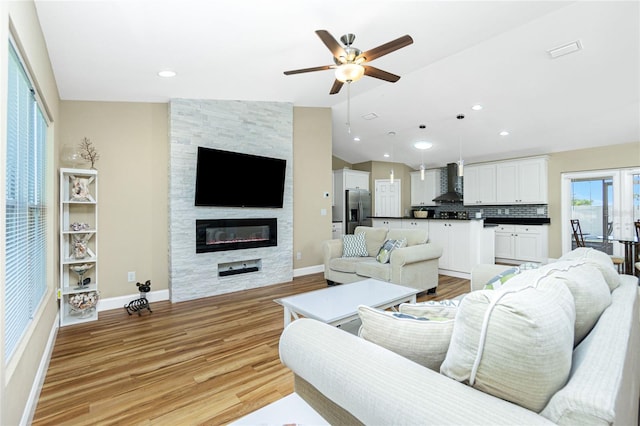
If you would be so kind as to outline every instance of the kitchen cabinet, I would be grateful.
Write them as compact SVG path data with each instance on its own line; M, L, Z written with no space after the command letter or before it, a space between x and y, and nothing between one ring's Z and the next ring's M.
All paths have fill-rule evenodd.
M422 219L411 219L405 218L407 219L402 219L402 228L409 229L429 229L429 225L428 220Z
M98 218L97 214L98 174L96 170L73 169L60 168L59 193L59 286L57 296L60 301L59 318L60 326L82 323L99 319L96 305L98 298Z
M421 175L420 171L410 172L411 184L410 190L411 194L411 206L415 207L426 206L434 206L438 204L432 200L440 194L440 184L441 176L440 169L431 169L425 171L425 179L421 181Z
M546 262L548 257L548 227L544 225L497 225L495 232L495 255L496 261L511 262Z
M334 191L336 194L343 193L347 189L362 189L369 190L369 179L370 175L369 172L347 169L333 170L334 178Z
M547 157L535 158L502 162L496 164L496 202L501 205L520 204L548 204L547 175Z
M395 229L402 228L403 220L399 218L397 219L386 219L375 218L373 219L372 220L372 226L375 227L383 227L389 229L393 228Z
M457 221L437 220L429 220L429 240L439 244L443 249L443 253L439 261L439 269L441 274L469 278L472 268L476 265L482 263L493 264L495 255L494 250L494 227L485 228L482 220Z
M465 167L464 186L464 205L488 205L496 203L496 164L483 164L481 165L472 165Z
M338 239L342 237L343 233L342 223L340 222L332 222L332 238L334 239Z

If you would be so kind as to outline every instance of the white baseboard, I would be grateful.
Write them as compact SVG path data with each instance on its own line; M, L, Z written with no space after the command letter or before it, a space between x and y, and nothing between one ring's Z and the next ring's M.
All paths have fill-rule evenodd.
M139 293L128 295L115 297L104 299L100 299L98 306L98 312L103 311L121 308L123 309L127 305L133 300L140 298ZM147 293L146 297L149 303L160 301L169 300L169 289L153 291Z
M324 265L315 265L317 266L305 267L307 268L294 269L293 274L294 277L296 277L313 274L316 273L324 272Z
M40 393L45 380L53 349L54 349L57 333L59 327L58 316L57 314L52 325L48 340L36 373L22 417L20 421L20 426L27 426L32 424L33 417L38 403Z

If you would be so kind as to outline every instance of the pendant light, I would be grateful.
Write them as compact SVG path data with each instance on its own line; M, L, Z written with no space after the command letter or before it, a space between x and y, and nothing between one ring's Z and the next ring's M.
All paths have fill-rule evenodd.
M391 143L391 163L390 176L389 181L390 179L390 184L394 184L394 172L393 167L394 155L394 151L393 136L395 136L395 132L391 131L387 133L391 138L392 136Z
M420 149L421 153L421 157L420 172L420 177L421 181L424 181L425 177L424 153L424 150L429 148L431 146L426 146L427 143L417 142L414 146L419 149ZM426 125L422 124L418 126L421 129L425 129Z
M464 160L462 159L461 150L462 152L461 147L462 142L461 141L461 137L462 131L460 131L459 142L459 159L457 163L458 165L458 176L463 178L464 174ZM466 117L462 114L458 114L456 118L460 120L464 119Z

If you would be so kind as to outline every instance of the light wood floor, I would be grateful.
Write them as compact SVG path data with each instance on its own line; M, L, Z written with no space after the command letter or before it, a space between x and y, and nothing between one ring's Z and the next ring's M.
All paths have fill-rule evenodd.
M283 328L283 308L272 299L327 287L321 273L295 278L292 282L252 290L173 304L167 301L151 303L152 313L129 316L124 309L100 312L99 321L60 328L32 425L86 425L90 424L137 425L220 425L228 423L293 392L293 375L278 359L278 340ZM437 295L419 294L418 301L448 299L468 291L469 281L440 275Z

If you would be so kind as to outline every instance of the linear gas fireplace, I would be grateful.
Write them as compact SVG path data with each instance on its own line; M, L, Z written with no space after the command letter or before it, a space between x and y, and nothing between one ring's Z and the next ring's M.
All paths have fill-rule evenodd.
M251 218L247 219L226 219L196 220L196 253L218 251L237 250L242 249L262 247L277 246L277 222L276 218Z

